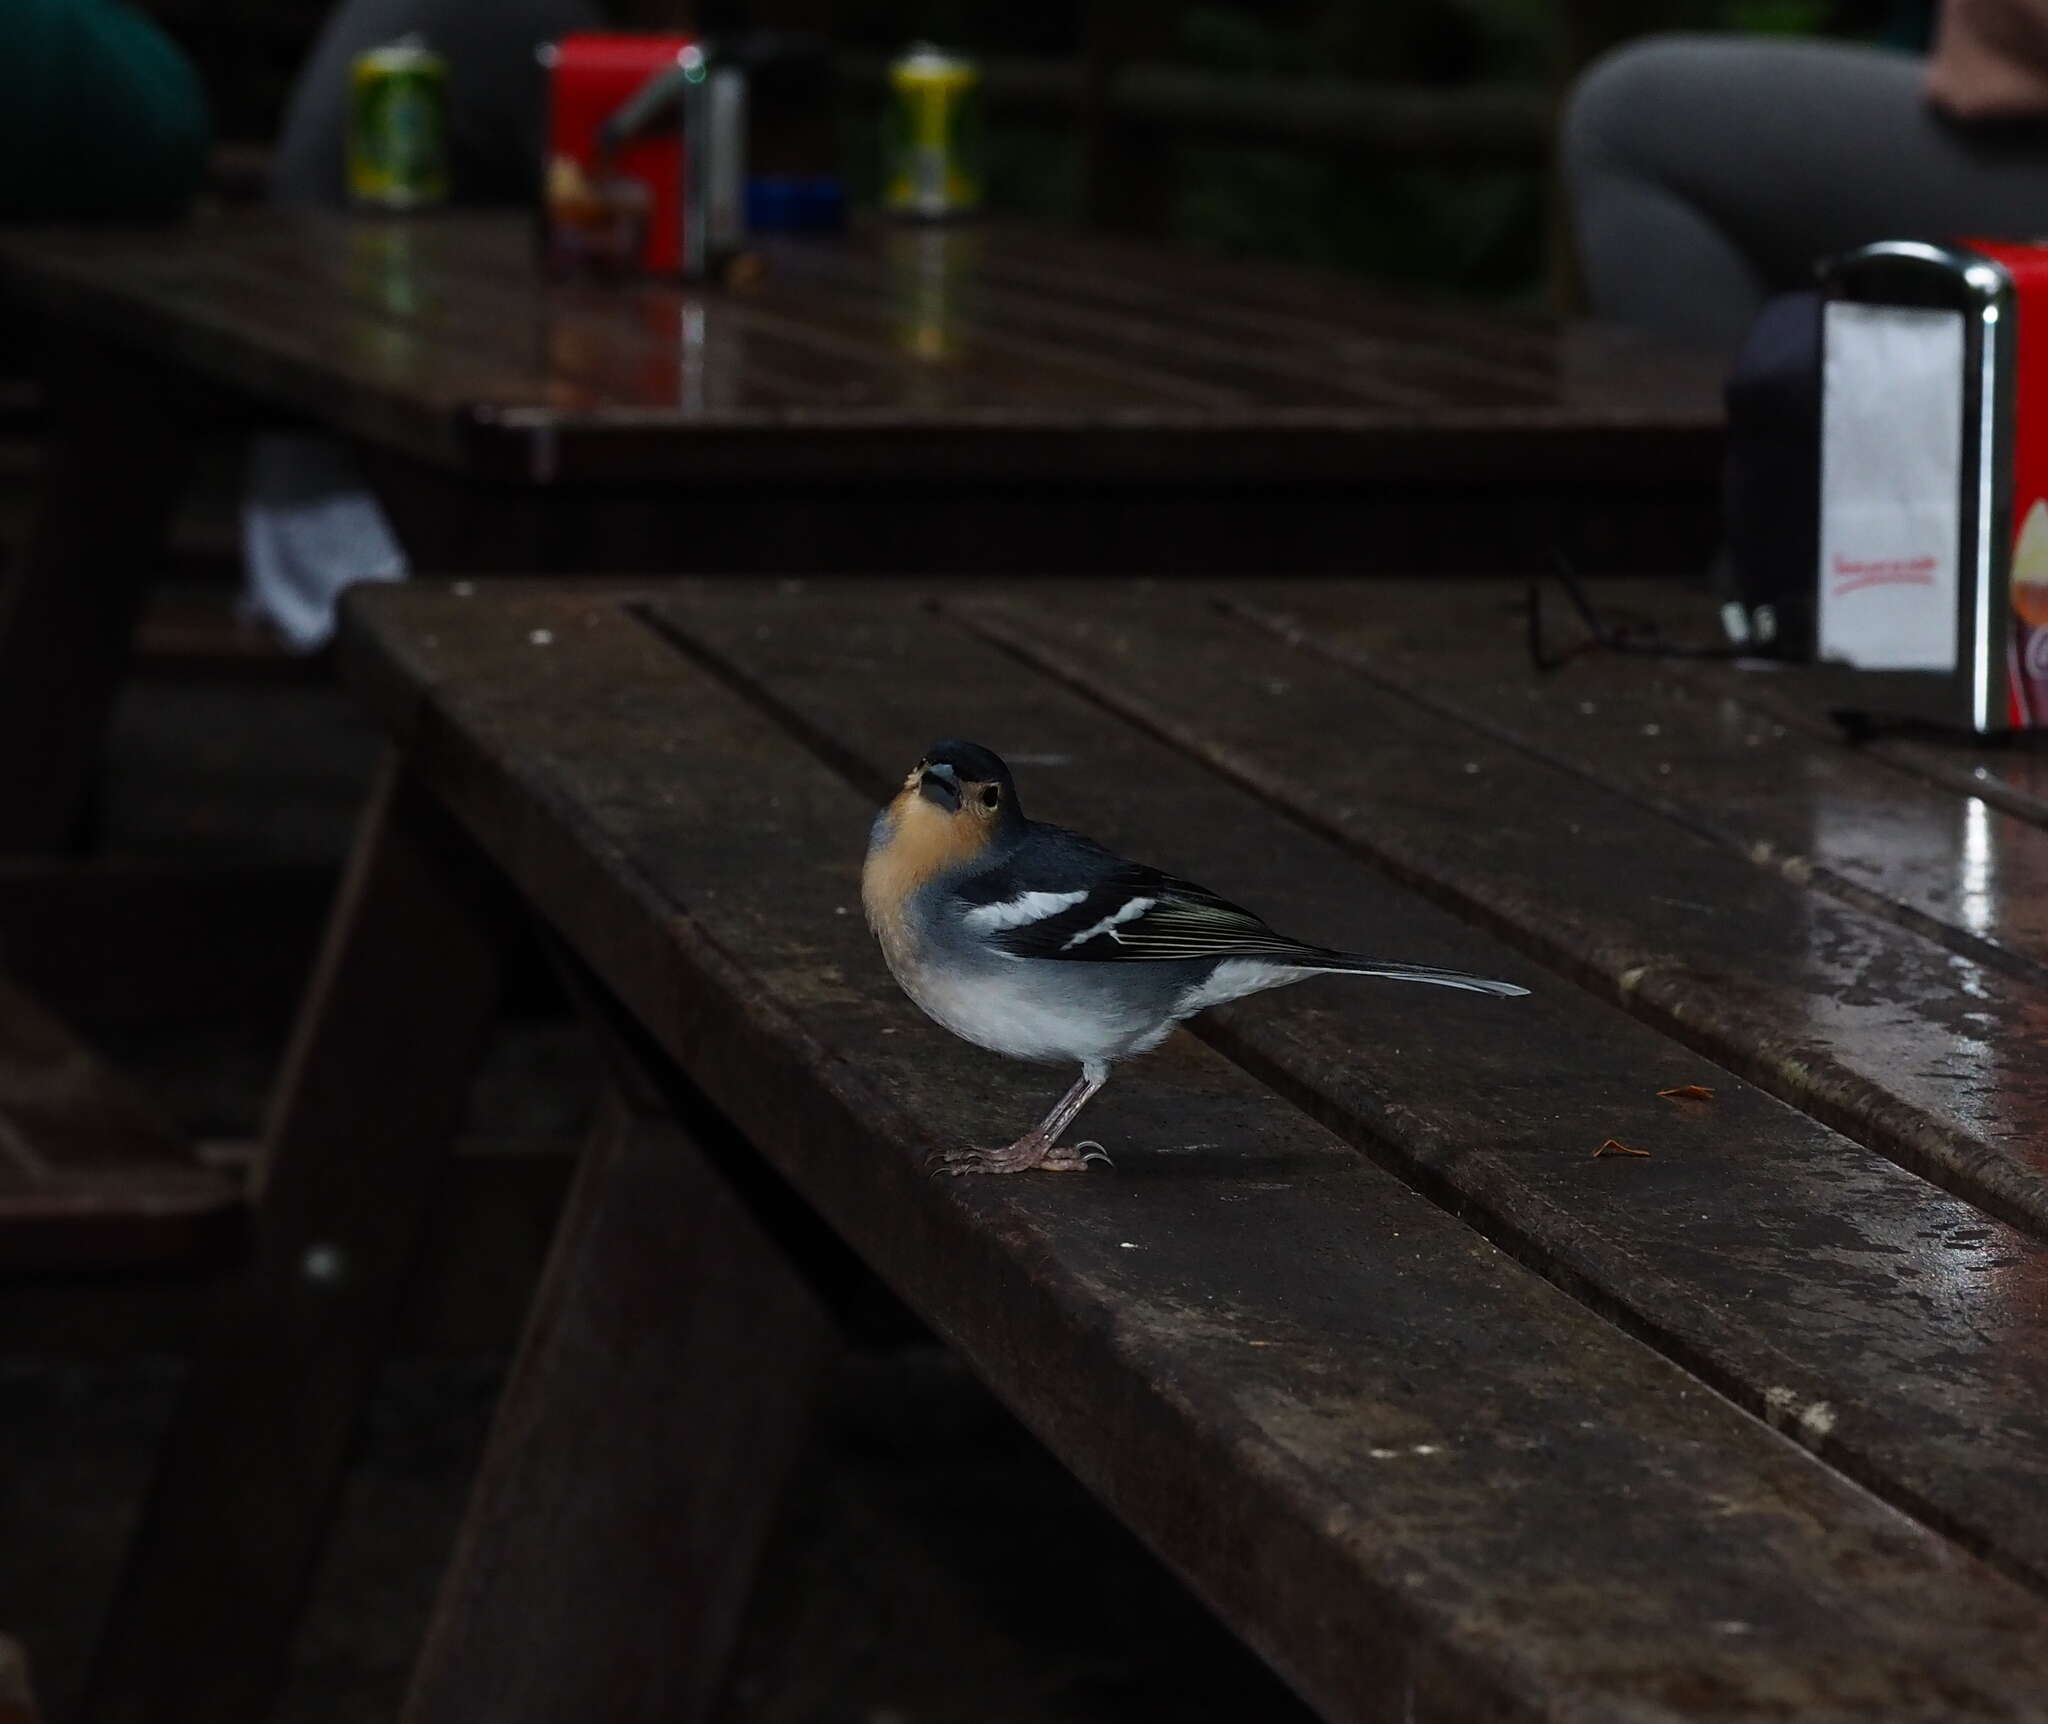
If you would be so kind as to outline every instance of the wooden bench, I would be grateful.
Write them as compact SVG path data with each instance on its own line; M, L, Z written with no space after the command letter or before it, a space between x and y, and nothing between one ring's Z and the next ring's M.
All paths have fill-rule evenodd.
M0 1724L37 1724L40 1717L30 1688L27 1657L16 1641L0 1634Z
M2047 1220L2030 1205L2045 1049L2019 1029L2048 999L2029 965L2024 868L2048 832L2001 814L1995 871L1972 862L1970 801L1952 801L1949 849L1914 839L1934 784L1765 716L1725 672L1592 660L1547 678L1519 663L1520 588L1075 586L749 585L702 581L631 599L546 588L474 598L434 585L359 595L345 657L399 747L301 1036L253 1268L188 1407L113 1635L94 1718L259 1718L391 1284L451 1126L447 1096L487 990L477 894L504 880L557 934L619 1061L613 1128L585 1164L414 1683L407 1720L709 1715L739 1600L832 1335L824 1234L851 1246L1238 1632L1329 1718L1958 1719L2034 1716L2048 1687ZM925 741L954 730L1008 750L1031 806L1344 944L1516 978L1534 995L1499 1008L1327 981L1221 1010L1116 1078L1089 1119L1118 1168L1082 1179L933 1180L925 1157L1034 1115L1049 1080L947 1038L894 991L861 923L855 879L868 813ZM320 1418L255 1419L282 1381ZM1915 980L1939 953L1954 997Z
M203 1268L223 1264L239 1235L244 1198L238 1181L199 1162L191 1145L174 1132L145 1100L33 998L0 977L0 1276Z
M243 1239L248 1204L242 1180L204 1163L142 1095L28 992L0 975L0 1312L0 1329L14 1350L40 1352L63 1343L21 1306L80 1292L101 1302L116 1290L132 1303L191 1300L232 1263ZM29 1690L27 1656L15 1642L0 1634L0 1724L34 1724L39 1716ZM23 1493L37 1488L34 1479L14 1477L9 1489Z

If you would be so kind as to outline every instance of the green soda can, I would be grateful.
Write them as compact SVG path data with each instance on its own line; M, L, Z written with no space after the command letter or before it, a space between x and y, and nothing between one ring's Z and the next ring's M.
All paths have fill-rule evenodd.
M358 55L351 68L347 168L349 197L357 206L389 210L409 210L440 204L448 198L448 71L446 61L414 35Z
M893 63L888 74L892 94L889 140L890 155L884 190L885 207L895 214L928 220L966 215L978 209L982 200L980 74L973 62L920 42Z

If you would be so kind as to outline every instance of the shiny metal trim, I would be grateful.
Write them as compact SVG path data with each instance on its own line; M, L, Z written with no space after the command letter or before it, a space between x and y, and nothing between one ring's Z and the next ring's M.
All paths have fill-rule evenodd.
M1979 418L1976 445L1978 504L1976 515L1976 585L1973 624L1973 728L1981 734L1992 729L1992 619L2001 565L2010 564L2010 507L1998 508L1999 470L2010 463L2010 449L2002 449L1998 436L2000 381L2007 364L2002 358L2010 344L2003 333L2010 326L1995 291L1980 309ZM2005 270L1986 263L1987 272L1994 267L2009 296L2010 282ZM2002 651L1998 656L2001 684L2010 677Z

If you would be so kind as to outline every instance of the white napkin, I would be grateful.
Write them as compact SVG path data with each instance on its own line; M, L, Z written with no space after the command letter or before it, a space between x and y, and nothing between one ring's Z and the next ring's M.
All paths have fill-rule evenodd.
M1837 301L1825 305L1823 383L1818 656L1869 669L1952 671L1956 666L1964 343L1961 312Z
M398 581L410 574L404 553L344 443L323 435L265 433L252 440L241 515L244 570L243 610L267 622L295 651L319 651L334 635L336 604L343 589L357 581Z

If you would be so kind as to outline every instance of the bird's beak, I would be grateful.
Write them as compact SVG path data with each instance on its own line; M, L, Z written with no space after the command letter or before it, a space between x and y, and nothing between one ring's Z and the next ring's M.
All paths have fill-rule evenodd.
M962 801L957 772L949 765L934 763L926 766L920 778L919 794L948 813L957 812Z

